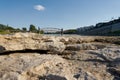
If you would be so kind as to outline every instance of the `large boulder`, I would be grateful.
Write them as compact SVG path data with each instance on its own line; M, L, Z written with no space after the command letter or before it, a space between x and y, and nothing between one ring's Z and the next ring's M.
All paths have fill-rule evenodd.
M72 75L70 70L71 70L67 61L58 56L50 55L44 55L28 53L29 54L22 53L24 54L19 54L15 53L17 54L12 54L8 56L0 56L0 80L42 80L40 79L45 80L41 78L44 78L46 75L46 78L50 78L46 80L55 80L55 78L58 78L58 80L74 80L73 76Z
M26 49L33 50L47 50L54 53L60 53L64 51L65 47L64 43L57 41L58 40L54 37L50 37L50 38L46 36L44 37L40 35L29 33L31 34L26 33L22 34L23 33L19 34L21 33L17 33L14 35L7 35L2 37L0 41L0 46L1 44L0 50L1 48L0 53L2 53L4 51L11 51L26 50ZM3 49L4 48L6 49Z

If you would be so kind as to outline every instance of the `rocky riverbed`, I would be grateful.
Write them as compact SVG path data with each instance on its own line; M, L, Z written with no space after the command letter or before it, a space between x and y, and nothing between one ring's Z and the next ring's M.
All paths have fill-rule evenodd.
M120 37L106 37L100 36L102 37L94 36L50 36L31 33L15 33L17 34L7 35L0 35L0 80L120 80Z

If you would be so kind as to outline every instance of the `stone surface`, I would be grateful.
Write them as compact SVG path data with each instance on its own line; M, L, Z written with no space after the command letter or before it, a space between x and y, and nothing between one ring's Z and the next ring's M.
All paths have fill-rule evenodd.
M5 35L0 35L0 80L120 80L120 47L119 42L120 38L118 37L108 37L88 36L71 36L50 36L31 33L15 33L17 34Z
M0 56L0 64L1 62L0 67L0 80L39 80L39 78L44 76L45 75L54 75L53 78L58 76L59 79L59 77L63 78L62 77L68 80L72 79L73 80L74 80L70 71L69 65L67 61L58 56L50 55L42 55L34 53L35 54L30 53L24 54L26 53L21 54L19 53L15 53L17 54L13 54L5 56ZM49 80L53 79L51 78L52 79L47 79Z
M56 51L56 53L60 53L64 51L65 47L64 43L56 41L54 37L52 40L52 36L50 40L48 37L43 37L39 35L35 34L37 35L33 34L25 34L19 33L18 35L18 33L14 35L9 35L1 37L0 44L1 47L0 48L1 49L0 52L8 51L23 50L29 49L36 50L47 50L51 51L55 53ZM4 48L6 49L3 49Z
M105 47L105 45L101 44L96 44L86 43L82 43L80 44L71 44L66 46L66 50L76 51L83 50L93 50L100 49Z

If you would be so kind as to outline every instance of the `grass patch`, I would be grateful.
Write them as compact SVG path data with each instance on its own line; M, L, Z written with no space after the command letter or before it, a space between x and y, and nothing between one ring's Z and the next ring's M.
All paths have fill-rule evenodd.
M0 30L0 34L10 34L10 31L6 31Z

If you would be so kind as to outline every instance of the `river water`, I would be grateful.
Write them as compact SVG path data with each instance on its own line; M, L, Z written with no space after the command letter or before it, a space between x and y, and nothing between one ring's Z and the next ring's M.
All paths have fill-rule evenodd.
M80 36L82 35L74 34L62 34L64 35L58 34L44 34L42 35L53 36Z

